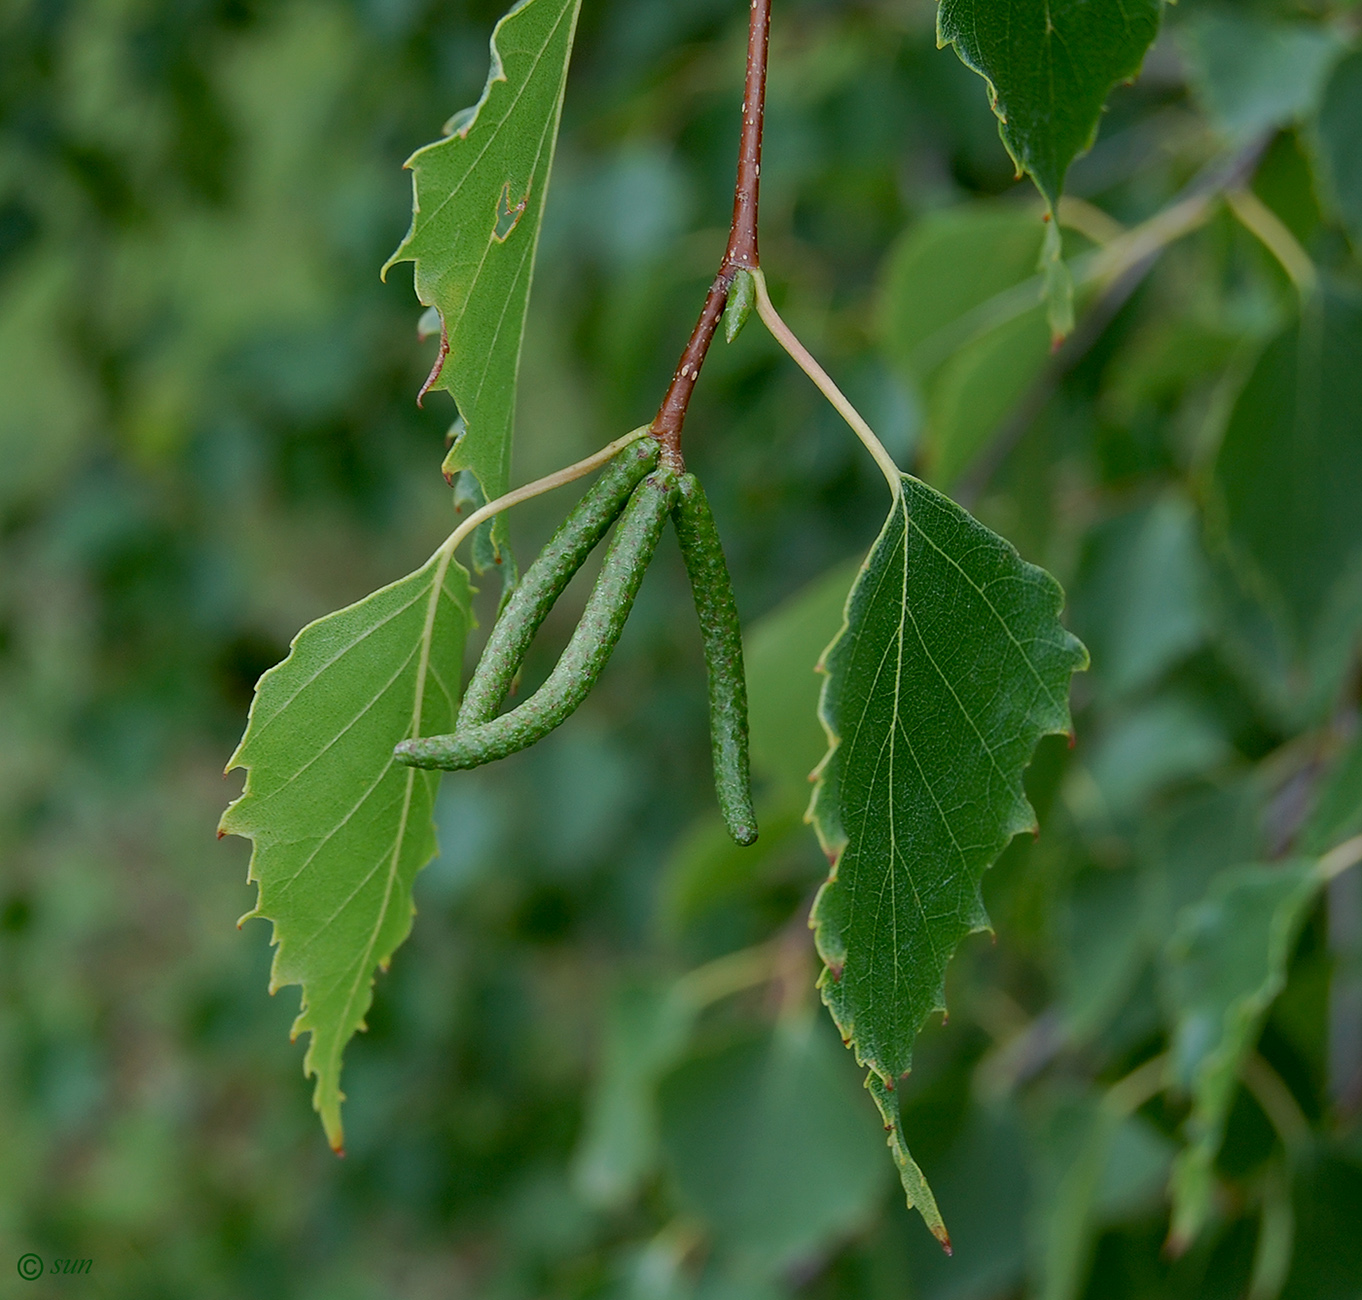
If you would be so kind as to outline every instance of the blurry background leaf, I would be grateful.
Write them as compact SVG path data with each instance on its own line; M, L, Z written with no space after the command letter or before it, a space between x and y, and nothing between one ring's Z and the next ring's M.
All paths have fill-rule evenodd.
M1232 139L1245 140L1267 129L1303 120L1313 108L1341 46L1337 36L1328 27L1316 24L1278 22L1254 13L1224 6L1203 8L1177 29L1188 62L1192 85L1217 127Z
M823 1017L782 1018L768 1035L741 1038L686 1062L663 1082L660 1099L663 1145L683 1202L705 1222L719 1249L734 1260L734 1266L759 1278L817 1251L864 1219L881 1195L889 1170L873 1111L859 1094L854 1065L837 1042Z
M1276 865L1229 868L1215 879L1205 901L1184 909L1167 950L1166 984L1175 1016L1171 1066L1179 1082L1192 1095L1193 1109L1187 1125L1191 1144L1178 1155L1173 1178L1174 1217L1171 1232L1174 1240L1185 1244L1195 1237L1210 1209L1213 1163L1224 1136L1224 1126L1244 1059L1253 1049L1268 1006L1282 989L1294 939L1321 885L1313 861L1305 860Z
M1362 243L1362 52L1353 52L1337 63L1324 89L1319 109L1316 129L1317 145L1327 196L1336 207L1355 244Z
M1362 737L1354 737L1353 741L1336 759L1326 780L1322 782L1315 805L1301 833L1300 846L1305 853L1322 853L1362 831Z
M826 737L817 720L817 707L823 679L816 670L822 655L841 629L848 594L860 568L859 560L836 567L750 626L744 638L744 656L748 683L751 756L755 773L790 793L796 801L807 802L811 775L826 750Z
M969 467L1040 372L1050 354L1050 335L1039 299L1040 285L1036 270L1044 230L1033 211L980 207L935 213L907 233L886 264L881 304L880 333L887 356L923 394L926 416L925 438L927 474L945 489Z
M1104 522L1090 532L1072 595L1074 628L1090 650L1094 682L1113 695L1123 695L1151 685L1167 668L1196 647L1203 633L1205 595L1195 511L1185 498L1171 494L1139 510Z
M1137 811L1154 793L1213 768L1231 754L1229 743L1210 712L1185 698L1170 694L1117 717L1092 748L1087 766L1097 799L1090 812L1096 817L1126 818Z
M1244 582L1282 629L1296 664L1352 643L1362 612L1362 533L1356 526L1356 502L1362 498L1362 443L1355 434L1362 421L1362 378L1355 361L1362 352L1362 309L1349 293L1328 291L1306 303L1301 317L1268 345L1234 405L1215 464L1214 481L1223 512L1224 541L1245 572ZM1347 651L1330 659L1338 672L1347 668ZM1326 679L1315 693L1325 699L1330 685Z
M1032 1220L1028 1225L1030 1264L1036 1295L1047 1300L1069 1300L1083 1294L1098 1234L1103 1226L1135 1213L1161 1192L1173 1148L1147 1121L1117 1113L1103 1098L1057 1085L1037 1096L1029 1116L1033 1178Z
M573 1179L589 1203L616 1208L631 1196L654 1166L657 1149L657 1124L654 1095L659 1080L685 1046L693 1013L671 987L631 982L617 989L607 1008L599 1070L582 1141L574 1162Z
M1066 1032L1075 1042L1085 1042L1106 1025L1128 996L1147 956L1144 938L1139 928L1130 925L1130 917L1139 912L1141 883L1135 871L1097 870L1086 872L1070 890L1058 912L1058 984Z

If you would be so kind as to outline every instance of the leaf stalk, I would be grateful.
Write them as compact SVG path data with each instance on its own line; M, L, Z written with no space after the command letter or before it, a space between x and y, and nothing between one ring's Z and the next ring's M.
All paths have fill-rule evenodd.
M778 342L809 377L857 435L885 476L892 494L897 495L900 490L901 473L896 463L863 417L783 320L772 303L763 274L759 268L754 268L752 273L755 286L757 310L761 318Z
M459 545L482 524L505 510L565 485L594 471L607 463L621 451L650 432L650 426L641 426L608 444L592 455L575 463L514 490L480 507L457 527L446 540L441 549L452 555Z

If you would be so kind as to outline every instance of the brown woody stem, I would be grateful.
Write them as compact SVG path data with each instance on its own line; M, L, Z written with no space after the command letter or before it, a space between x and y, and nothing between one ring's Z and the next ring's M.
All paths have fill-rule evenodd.
M681 449L681 434L691 396L727 301L730 285L739 270L759 267L758 236L759 192L771 0L751 0L748 52L742 126L732 221L727 248L698 320L650 429L663 446L663 462L677 473L685 469Z

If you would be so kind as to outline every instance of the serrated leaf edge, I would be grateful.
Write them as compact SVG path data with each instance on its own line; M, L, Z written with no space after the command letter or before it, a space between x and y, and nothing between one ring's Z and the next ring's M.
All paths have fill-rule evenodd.
M248 714L246 730L223 771L225 775L241 767L247 774L242 793L227 806L219 820L218 835L237 834L253 842L247 880L257 885L257 906L237 920L238 929L249 919L264 919L272 922L271 945L275 949L269 981L270 995L289 984L279 981L278 972L283 952L277 921L262 910L258 862L260 847L256 834L232 827L232 814L256 793L252 788L252 766L241 759L257 720L256 710L267 682L290 662L304 636L316 628L351 611L370 600L410 580L411 574L398 578L353 603L306 624L291 640L288 655L258 680ZM300 1010L290 1030L291 1042L305 1031L311 1035L303 1063L304 1077L316 1078L312 1103L321 1117L327 1138L334 1150L343 1155L344 1138L339 1106L346 1098L339 1088L341 1057L354 1032L336 1045L333 1061L317 1062L317 1029L309 1020L310 1010L306 984L300 980ZM393 953L406 936L401 937L389 952L373 956L387 916L409 827L408 822L416 778L429 775L413 768L407 770L401 817L385 885L384 899L361 961L357 964L359 973L347 997L346 1022L358 996L375 986L375 969L387 969ZM454 551L448 539L415 573L434 566L419 652L410 737L419 735L436 617ZM322 1098L330 1071L336 1080L334 1103ZM353 642L314 674L311 681L353 647Z

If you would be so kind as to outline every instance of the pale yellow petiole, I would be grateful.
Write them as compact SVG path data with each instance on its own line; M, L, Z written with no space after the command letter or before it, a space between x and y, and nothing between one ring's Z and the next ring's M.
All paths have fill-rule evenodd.
M441 548L450 554L480 525L505 510L565 485L602 467L621 451L650 432L650 426L642 426L610 443L589 457L516 489L480 507L457 527Z
M886 478L892 493L897 495L900 490L901 473L896 463L865 420L780 317L771 301L762 271L758 267L751 272L756 291L756 302L759 315L774 337L811 379L860 439Z

